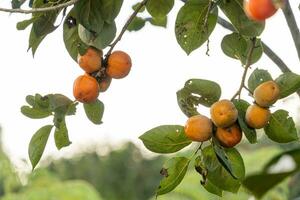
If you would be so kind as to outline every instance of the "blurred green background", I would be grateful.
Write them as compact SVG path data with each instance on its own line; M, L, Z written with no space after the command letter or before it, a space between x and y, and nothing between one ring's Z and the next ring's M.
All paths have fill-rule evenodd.
M132 143L124 143L121 148L117 149L111 150L105 155L98 155L96 151L84 152L77 154L70 158L56 159L47 158L49 164L45 164L31 173L26 174L17 172L0 144L0 200L148 200L155 199L155 190L159 183L161 176L159 172L163 163L167 157L146 154ZM223 197L219 197L206 192L202 187L200 183L200 177L192 167L191 167L183 181L174 191L166 195L158 197L158 200L213 200L217 199L232 200L242 200L255 199L243 188L240 189L238 194L224 193ZM287 148L292 148L293 145L283 146L276 146L267 142L268 140L261 138L259 143L255 147L244 144L239 145L245 163L247 174L258 172L273 156ZM278 185L264 196L262 200L280 200L295 199L300 196L300 174L297 174L292 177L288 178ZM190 154L188 150L182 154Z

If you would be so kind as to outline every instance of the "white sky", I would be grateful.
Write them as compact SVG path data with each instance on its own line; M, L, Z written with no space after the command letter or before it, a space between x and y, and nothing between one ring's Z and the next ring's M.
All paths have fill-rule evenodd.
M221 51L220 44L223 36L229 32L218 25L210 39L210 57L205 55L206 49L205 45L188 56L181 49L177 43L174 32L174 24L177 12L182 4L179 0L176 4L170 15L167 29L153 27L147 24L143 31L127 33L115 48L125 51L131 55L133 66L130 74L127 78L113 81L109 90L99 96L106 106L103 120L104 124L97 126L89 122L85 116L82 106L78 106L77 115L68 118L69 137L74 144L60 151L56 150L52 135L46 147L43 158L47 155L62 156L79 149L86 148L85 143L106 143L117 144L121 141L130 140L142 146L137 137L149 129L162 124L185 124L186 118L181 112L177 105L176 98L176 91L182 87L187 79L194 78L210 79L220 83L223 91L222 98L231 98L239 86L242 72L242 68L239 62L225 56ZM60 28L46 38L38 49L34 60L31 53L27 53L29 30L17 31L15 27L15 23L30 15L0 13L0 20L1 27L0 47L0 89L1 93L0 114L0 123L3 129L3 137L5 149L10 155L13 161L17 164L21 157L28 160L27 150L30 139L34 132L42 126L52 122L50 118L45 120L32 120L22 115L19 108L25 103L25 95L39 93L43 95L50 93L62 93L72 98L72 87L74 79L84 73L71 58L65 49L62 36L62 29ZM281 56L293 71L300 74L300 67L296 52L282 13L280 10L275 16L267 21L266 28L261 38ZM279 69L264 55L259 62L252 66L252 70L258 67L269 70L275 79L280 73ZM117 20L119 30L131 12L131 3L125 0L123 8ZM298 116L299 99L293 98L284 104L294 117ZM300 25L300 13L297 8L300 1L290 1ZM200 113L208 114L208 108L200 107ZM9 2L0 2L0 6L9 8ZM277 102L277 108L281 107L281 102Z

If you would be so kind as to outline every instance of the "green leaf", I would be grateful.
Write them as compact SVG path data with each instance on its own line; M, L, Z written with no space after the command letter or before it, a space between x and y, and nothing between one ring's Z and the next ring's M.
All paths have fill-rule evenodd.
M292 158L295 162L296 166L296 169L300 169L300 148L298 147L287 151L282 152L273 157L264 167L265 168L263 170L266 174L270 168L278 163L281 159L282 158L288 156Z
M140 2L137 3L132 6L132 8L135 12L141 4ZM139 13L141 13L145 11L146 7L144 5L139 11Z
M247 109L250 105L249 103L243 100L234 100L233 102L235 106L238 111L238 122L248 141L252 144L257 143L257 135L256 130L248 126L245 120L245 117Z
M261 84L267 81L273 80L271 75L270 74L267 70L259 69L255 69L251 74L248 80L248 87L251 92L255 92L253 91Z
M101 12L100 10L103 19L107 22L110 23L114 23L114 20L118 15L122 6L123 2L123 0L102 0L101 3L102 1L101 8Z
M18 9L24 4L26 0L12 0L11 3L12 8L14 9Z
M102 123L102 119L104 111L104 105L101 101L97 99L95 102L87 104L83 104L86 115L91 122L95 124L100 124Z
M237 33L232 33L230 34L225 36L222 41L221 45L222 51L223 49L224 54L232 58L240 60L244 65L246 64L248 57L249 52L251 48L252 44L251 40L249 38L245 38L239 34ZM251 64L255 63L256 62L261 58L263 51L263 50L260 39L257 39L256 42L255 47L252 54L251 60Z
M245 175L245 168L243 160L241 156L237 150L233 148L225 149L225 152L228 159L231 164L232 169L234 174L236 175L237 179L234 179L222 165L220 164L212 146L211 145L206 147L205 147L202 152L202 159L208 171L208 175L207 177L209 181L217 187L223 190L229 191L235 193L237 192L241 184L241 181L244 179Z
M22 114L32 119L40 119L45 118L51 115L52 113L48 111L43 110L35 108L32 108L28 106L22 106L21 109Z
M29 38L29 43L28 52L31 48L32 52L33 56L34 56L38 47L43 40L46 36L46 35L41 36L37 36L32 27Z
M279 143L286 143L298 140L297 131L295 125L295 124L292 118L288 116L288 112L284 110L277 110L276 112L272 114L270 118L269 123L264 129L267 136L272 140Z
M213 148L219 162L230 175L235 179L237 179L237 176L235 175L230 162L228 159L228 156L226 154L224 149L217 143L215 139L212 140L214 141Z
M50 94L46 96L49 98L50 108L53 112L59 112L65 115L69 108L73 103L73 101L67 97L61 94Z
M29 156L32 166L33 170L35 168L41 158L48 140L49 136L53 126L51 125L47 125L42 127L32 136L31 141L30 140L28 152Z
M167 26L167 17L165 16L166 17L156 18L150 18L149 21L152 25L156 26L165 27Z
M141 29L145 26L145 22L146 22L143 18L139 17L135 17L128 27L127 30L130 31L137 31Z
M84 43L97 48L98 49L103 49L107 47L113 40L115 38L116 32L116 26L115 22L110 23L112 24L104 23L104 24L101 30L98 34L93 33L84 28L82 25L79 25L78 29L78 33L80 38Z
M41 36L46 35L54 31L58 26L54 26L54 24L58 15L60 11L50 11L52 12L47 12L35 17L36 19L34 20L32 28L37 36Z
M77 14L75 9L72 9L67 16L64 22L63 27L63 37L65 46L68 52L75 62L77 62L77 58L80 50L83 49L84 51L88 48L86 44L81 40L78 34L78 24L77 17L76 19Z
M231 22L235 29L242 35L253 37L258 36L263 32L265 26L265 22L259 22L251 20L247 17L244 11L243 6L243 0L230 0L222 1L224 0L220 1L219 2L219 6L223 12L228 18Z
M212 12L209 13L207 21L206 18L210 1L208 0L198 1L200 0L189 0L179 11L176 19L175 30L176 38L178 43L185 52L189 55L193 51L198 48L207 41L210 35L214 29L217 21L218 12L216 7Z
M17 30L24 30L36 20L38 18L34 18L33 16L33 18L21 21L22 22L18 22L16 26Z
M287 72L279 76L275 81L278 85L280 89L280 98L283 98L288 96L292 94L298 90L300 89L300 76L297 74L291 72Z
M179 185L184 177L187 171L190 161L188 158L182 157L175 157L170 159L163 165L161 172L161 173L164 177L161 181L159 186L156 192L158 196L159 195L165 194L171 191Z
M177 92L177 101L179 106L183 113L189 117L193 116L198 114L196 105L197 106L200 104L204 106L209 107L220 99L221 93L221 87L215 82L209 80L199 79L189 79L185 84L184 88L182 89Z
M104 20L101 13L102 8L102 4L101 0L86 0L82 1L78 1L75 5L74 8L76 11L77 15L78 23L82 24L85 28L92 32L98 33L101 31L104 24Z
M152 17L163 17L167 15L173 7L174 5L174 0L149 0L147 4L146 3L146 8L148 12L149 12Z
M59 124L61 125L58 127L56 127L54 134L55 142L57 149L60 150L61 148L69 146L71 143L69 139L67 126L66 125L65 120L63 120L63 122Z
M266 173L252 175L245 178L245 179L243 182L243 186L253 193L257 198L261 198L266 192L281 182L286 178L291 175L295 173L295 171L289 171L291 172L286 172L271 174L264 174Z
M26 97L26 101L29 105L34 106L35 104L35 96L31 95L27 95Z
M139 137L142 141L147 149L153 152L158 153L173 153L178 151L191 144L191 142L186 136L184 132L184 127L179 125L163 125L154 128L148 131Z
M204 185L203 186L207 191L220 197L224 196L223 195L223 190L219 188L215 185L210 182L212 181L206 180Z

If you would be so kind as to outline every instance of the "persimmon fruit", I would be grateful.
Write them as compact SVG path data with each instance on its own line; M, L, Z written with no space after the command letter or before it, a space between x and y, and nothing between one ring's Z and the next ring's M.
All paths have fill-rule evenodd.
M255 88L253 96L257 104L262 107L268 107L274 104L278 99L280 95L280 91L279 87L275 81L268 81L261 84L256 88Z
M78 54L78 63L79 65L84 71L88 73L92 73L99 70L102 66L102 58L103 54L102 50L99 50L93 47L89 47L85 53L86 54L82 55Z
M88 74L87 73L83 75L82 75L75 79L73 87L73 94L76 100L82 103L91 103L95 101L98 97L100 89L99 85L96 79Z
M207 117L202 115L196 115L194 116L193 116L188 119L184 128L186 136L190 139L194 141L203 142L209 140L212 136L213 127L212 124L211 120Z
M215 134L216 139L219 141L220 145L227 148L231 148L238 144L241 141L242 137L242 132L240 126L236 123L235 123L229 127L225 128L218 127Z
M260 107L260 106L253 104L255 105L252 105L247 108L245 119L248 126L253 128L258 129L262 128L266 126L270 118L271 114L269 109Z
M126 53L122 51L115 51L110 55L109 55L108 59L106 72L108 75L109 76L115 79L119 79L123 78L128 75L131 69L132 64L130 56Z
M282 6L283 2L284 1L281 1L277 0L277 3L275 3L275 0L245 0L244 3L244 10L248 17L253 20L259 21L263 21L270 17L274 15L278 9L279 5Z
M112 79L112 78L107 76L107 77L104 78L104 79L99 82L99 86L100 88L99 87L100 92L105 92L109 87L111 83Z
M217 127L220 127L225 128L223 127L228 127L234 123L237 119L238 115L238 112L236 108L232 102L228 100L224 99L214 103L211 107L210 110L211 118L213 122Z

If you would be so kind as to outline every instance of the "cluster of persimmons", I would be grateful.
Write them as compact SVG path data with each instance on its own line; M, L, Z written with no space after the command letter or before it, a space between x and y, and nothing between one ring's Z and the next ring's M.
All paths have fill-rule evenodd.
M238 111L233 103L229 100L224 99L214 103L210 108L211 119L201 114L190 117L187 121L185 127L185 133L188 138L194 141L201 142L208 141L211 137L215 137L218 142L224 147L229 148L233 147L241 141L242 137L242 131L239 125L237 120L238 116ZM280 89L276 82L272 81L268 81L261 84L254 90L253 97L255 101L253 105L249 106L244 117L247 125L251 128L258 129L265 127L267 125L271 115L269 108L272 105L278 100L280 93Z
M126 53L122 51L114 51L112 54L108 55L106 59L103 59L103 52L93 47L89 47L83 55L78 54L78 64L86 73L80 76L74 81L73 90L73 94L76 100L82 103L91 103L95 101L98 97L100 92L105 92L109 88L112 78L117 79L123 78L129 74L132 65L130 56Z

